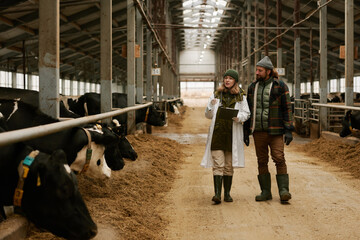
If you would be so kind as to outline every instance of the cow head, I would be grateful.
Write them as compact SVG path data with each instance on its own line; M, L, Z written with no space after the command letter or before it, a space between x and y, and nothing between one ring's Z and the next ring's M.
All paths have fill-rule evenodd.
M164 126L165 124L165 122L158 111L153 106L149 106L146 110L147 111L146 115L147 115L146 121L145 122L151 125L156 126Z
M352 115L352 111L350 110L348 111L347 111L342 122L342 129L339 135L341 136L339 137L345 137L351 134L352 132L354 121L354 119Z
M97 226L93 221L78 189L76 176L72 172L67 164L66 155L62 150L56 150L51 156L43 153L39 154L31 165L28 177L26 178L23 190L24 190L21 207L27 218L40 228L44 228L57 235L69 239L89 239L93 237L97 234Z
M119 141L117 145L115 150L119 151L119 152L123 158L128 158L134 161L135 160L137 159L137 154L128 140L127 140L125 132L127 132L126 131L123 124L122 126L117 119L113 119L111 126L112 131L113 131L118 135ZM124 163L125 164L123 160L122 159L123 165ZM123 168L124 165L121 167Z
M133 148L132 146L126 137L127 136L121 136L120 139L118 146L123 157L126 158L130 159L134 161L136 160L138 156L136 152Z

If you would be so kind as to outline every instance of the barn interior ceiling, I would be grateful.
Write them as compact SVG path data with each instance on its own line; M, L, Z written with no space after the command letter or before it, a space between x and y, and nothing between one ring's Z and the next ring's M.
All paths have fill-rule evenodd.
M226 45L233 41L237 41L233 50L240 51L241 41L236 40L242 37L242 29L251 29L251 48L253 53L255 46L255 19L259 35L259 52L265 51L262 47L265 43L265 9L268 14L268 21L267 34L269 55L275 57L277 46L277 23L276 0L260 0L256 1L240 0L156 0L151 1L140 1L145 5L150 2L166 2L164 11L170 14L171 22L161 25L153 22L154 29L169 28L174 30L177 47L181 50L196 48L211 49L220 53ZM60 0L60 76L67 77L84 78L95 82L99 80L100 40L100 0ZM38 0L1 0L0 5L0 68L4 70L13 71L33 73L37 73L38 45ZM300 0L300 20L309 18L296 27L300 32L302 80L306 80L310 73L310 52L312 53L315 79L319 64L319 5L317 0ZM329 0L327 4L328 48L328 78L337 78L343 76L345 71L345 60L338 57L340 46L345 45L345 0ZM127 0L113 0L113 54L114 74L126 77L126 60L121 54L121 48L126 42L126 24ZM293 68L294 48L294 1L282 1L280 32L288 31L281 36L283 51L283 62L291 74ZM360 42L360 5L359 1L354 1L354 45L358 46ZM360 60L355 58L354 67L355 74L360 74ZM242 62L241 56L237 56L236 62ZM242 21L242 12L244 14L245 25ZM252 9L248 12L248 3ZM268 1L268 8L264 6Z

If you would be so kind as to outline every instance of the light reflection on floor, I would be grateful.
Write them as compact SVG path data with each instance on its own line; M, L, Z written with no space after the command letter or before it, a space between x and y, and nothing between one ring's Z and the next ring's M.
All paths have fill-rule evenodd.
M206 143L207 134L185 134L167 133L153 133L152 135L171 139L176 141L181 144L185 144L202 143Z

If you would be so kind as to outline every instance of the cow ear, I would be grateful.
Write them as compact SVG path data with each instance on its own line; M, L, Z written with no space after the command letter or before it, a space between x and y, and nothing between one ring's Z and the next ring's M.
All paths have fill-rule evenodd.
M58 149L53 152L51 156L52 160L52 161L56 161L62 164L67 164L67 160L65 152L61 149Z

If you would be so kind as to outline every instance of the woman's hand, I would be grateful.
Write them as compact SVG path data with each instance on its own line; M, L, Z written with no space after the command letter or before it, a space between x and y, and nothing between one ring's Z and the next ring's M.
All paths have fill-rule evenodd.
M240 122L239 123L243 124L243 121L242 123L238 117L233 117L232 120L236 122Z

